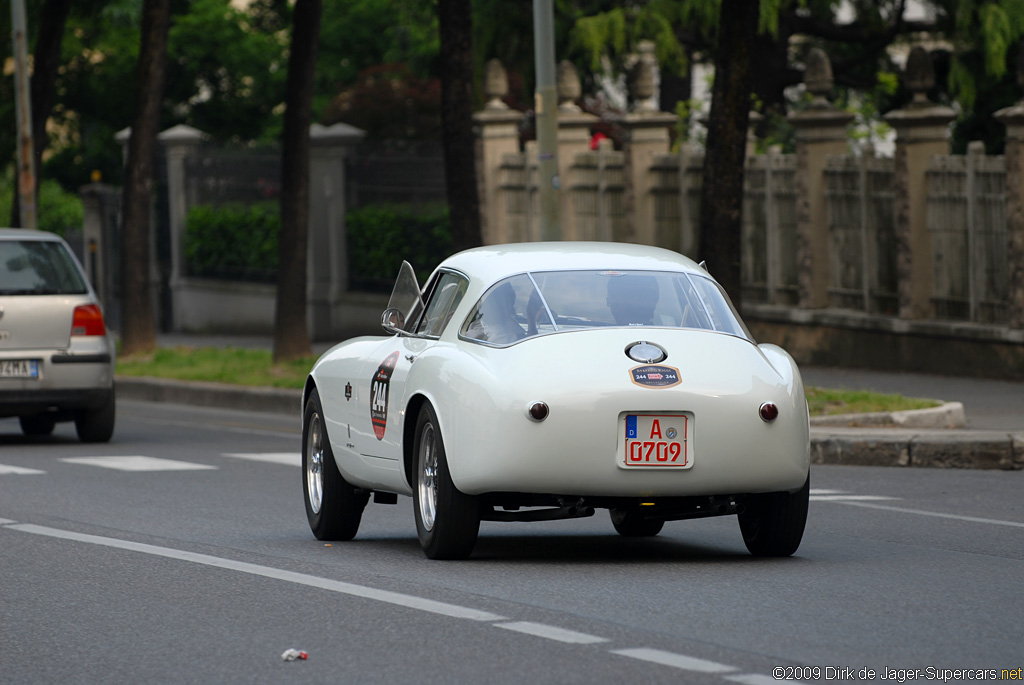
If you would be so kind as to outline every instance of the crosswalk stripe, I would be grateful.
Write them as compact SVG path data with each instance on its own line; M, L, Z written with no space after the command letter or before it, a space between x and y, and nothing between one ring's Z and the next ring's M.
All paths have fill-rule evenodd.
M838 502L851 501L867 501L890 500L899 499L893 497L869 495L810 495L810 501L834 501Z
M0 464L0 475L30 475L45 474L45 471L23 467Z
M301 454L293 452L287 453L223 453L222 456L266 463L281 464L291 466L301 466Z
M143 456L98 456L94 457L85 457L63 458L59 460L67 463L87 465L119 470L138 472L197 470L207 470L216 469L216 466L166 459Z

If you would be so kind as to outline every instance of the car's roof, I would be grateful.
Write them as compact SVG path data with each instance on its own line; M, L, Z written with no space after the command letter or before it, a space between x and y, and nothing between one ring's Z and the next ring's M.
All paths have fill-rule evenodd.
M55 234L48 232L30 229L14 228L0 228L0 240L54 240L59 241L60 237Z
M440 265L461 271L474 280L493 282L509 276L529 271L573 270L578 269L651 270L704 272L697 264L687 257L663 248L628 243L563 241L558 242L514 243L474 248L455 254Z

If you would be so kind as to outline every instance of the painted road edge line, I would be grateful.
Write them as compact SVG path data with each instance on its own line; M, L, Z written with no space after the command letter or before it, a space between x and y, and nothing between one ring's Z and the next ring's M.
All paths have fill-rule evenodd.
M545 624L523 621L506 623L495 623L494 626L538 637L574 644L592 644L611 641L606 638L596 636L565 629Z
M335 580L207 555L112 538L79 533L31 524L6 525L5 529L131 551L245 573L307 586L456 618L491 622L505 620L503 616L471 608Z
M925 511L893 506L876 504L870 504L865 502L844 500L836 500L837 503L868 508L942 518L978 523L1024 528L1024 522L1019 522L985 518Z
M651 648L632 648L624 649L610 650L610 653L685 670L710 674L731 672L739 670L735 667L716 662Z

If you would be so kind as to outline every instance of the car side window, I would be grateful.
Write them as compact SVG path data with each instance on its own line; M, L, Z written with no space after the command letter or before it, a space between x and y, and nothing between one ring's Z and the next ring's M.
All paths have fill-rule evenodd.
M416 334L431 337L439 337L446 326L465 293L469 283L462 275L448 272L440 275L437 284L434 288L427 306L425 313L416 329Z
M496 345L508 345L528 337L555 330L548 311L530 276L526 274L521 274L497 283L488 290L470 313L462 329L462 334L467 338Z

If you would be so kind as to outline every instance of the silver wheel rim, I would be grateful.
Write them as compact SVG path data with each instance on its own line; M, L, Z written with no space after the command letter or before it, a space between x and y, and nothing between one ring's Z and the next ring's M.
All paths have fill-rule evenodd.
M436 518L437 478L437 461L434 426L428 422L424 427L420 442L420 457L421 471L418 484L419 513L424 528L428 531L432 530Z
M320 417L318 413L313 413L310 419L306 449L305 472L309 505L313 514L319 514L322 505L323 493L323 461L324 457Z

